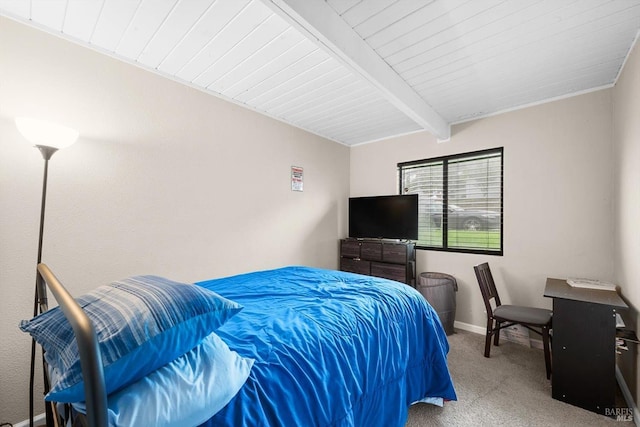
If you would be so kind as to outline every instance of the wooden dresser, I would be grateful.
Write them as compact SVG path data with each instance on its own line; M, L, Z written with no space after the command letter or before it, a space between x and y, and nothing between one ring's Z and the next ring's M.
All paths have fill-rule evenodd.
M415 287L416 274L415 253L415 243L403 241L373 240L364 239L341 239L340 244L340 270L367 275L385 278L408 284Z

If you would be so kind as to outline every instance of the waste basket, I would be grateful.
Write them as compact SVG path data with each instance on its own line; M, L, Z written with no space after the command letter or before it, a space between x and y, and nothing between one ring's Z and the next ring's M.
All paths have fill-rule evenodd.
M453 334L454 330L453 326L455 318L456 306L456 297L455 293L458 289L456 278L448 274L435 272L426 272L420 274L417 290L420 292L436 311L447 335Z

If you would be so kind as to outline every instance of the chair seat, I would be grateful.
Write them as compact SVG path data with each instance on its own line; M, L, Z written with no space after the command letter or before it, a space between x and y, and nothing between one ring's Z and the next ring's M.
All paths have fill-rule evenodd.
M494 309L493 313L495 318L507 321L510 321L518 323L524 323L532 325L545 325L550 322L552 315L552 311L547 309L522 306L508 305L500 305Z

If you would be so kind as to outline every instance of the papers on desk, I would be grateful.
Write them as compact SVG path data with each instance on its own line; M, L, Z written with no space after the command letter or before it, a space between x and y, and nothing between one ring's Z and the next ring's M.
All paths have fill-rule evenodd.
M621 354L623 353L619 350L623 350L628 351L628 347L626 341L622 340L624 339L616 338L616 354Z
M611 283L593 279L575 278L569 278L566 282L571 286L577 288L582 288L598 290L616 291L616 285Z

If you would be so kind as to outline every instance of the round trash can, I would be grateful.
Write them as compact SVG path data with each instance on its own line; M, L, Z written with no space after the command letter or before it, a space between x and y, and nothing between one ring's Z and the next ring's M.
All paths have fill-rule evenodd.
M454 331L454 324L456 308L456 296L455 294L458 290L457 282L454 277L448 274L435 272L426 272L420 274L417 290L420 292L436 311L447 335L451 335Z

